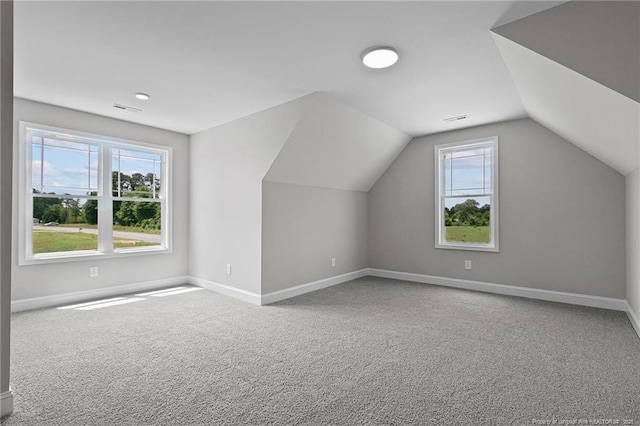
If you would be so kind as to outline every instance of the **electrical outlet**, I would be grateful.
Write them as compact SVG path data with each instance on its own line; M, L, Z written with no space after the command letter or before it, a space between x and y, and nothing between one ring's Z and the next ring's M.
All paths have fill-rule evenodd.
M337 259L333 258L331 260L331 266L334 267L336 266L336 260Z
M92 277L97 277L98 275L98 267L96 266L94 266L89 268L89 276Z
M472 269L472 265L471 260L465 260L465 268L466 270L470 270Z
M230 275L231 275L232 271L232 267L231 264L227 264L226 267L226 273Z

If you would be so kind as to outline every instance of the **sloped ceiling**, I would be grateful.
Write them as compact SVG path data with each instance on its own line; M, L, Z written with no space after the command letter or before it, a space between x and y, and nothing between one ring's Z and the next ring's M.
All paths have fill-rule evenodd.
M635 11L634 6L608 2L610 8L606 11L599 5L593 6L584 1L569 5L562 5L493 30L494 39L507 66L529 116L554 132L573 143L623 174L627 174L639 166L640 122L640 103L635 100L640 79L638 74L640 42L638 31L639 21L637 12L634 19L622 19L621 14ZM624 70L620 70L628 65L629 59L623 54L607 52L618 48L630 56L636 63ZM582 33L594 30L603 40L596 42ZM618 33L636 37L631 39L618 40ZM623 45L615 46L616 39ZM612 13L617 6L622 9ZM499 34L509 35L512 40ZM545 52L550 58L538 52ZM597 29L591 28L596 22Z
M278 182L356 191L368 191L410 140L409 136L389 126L335 100L325 94L315 93L306 111L291 134L267 173L263 180Z
M403 132L416 136L523 117L525 112L488 30L506 19L514 20L556 5L558 1L118 1L59 1L15 1L15 96L23 98L190 134L198 133L315 92L329 93L340 101ZM398 48L402 59L393 67L385 70L367 69L360 60L362 50L380 43ZM112 107L115 102L143 110L135 114ZM150 101L138 100L132 95L139 91L151 94ZM467 114L469 119L450 123L443 118Z
M492 31L534 51L640 103L640 2L632 1L572 1L493 29Z

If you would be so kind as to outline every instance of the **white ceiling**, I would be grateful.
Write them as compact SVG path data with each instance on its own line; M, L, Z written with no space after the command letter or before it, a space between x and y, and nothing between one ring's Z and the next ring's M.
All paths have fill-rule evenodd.
M342 102L412 136L420 135L527 116L524 106L488 29L556 5L561 2L520 1L472 2L252 2L42 2L18 1L15 5L15 96L192 134L317 91L328 93ZM402 57L395 67L384 70L368 70L361 63L358 56L365 48L381 44L395 46ZM139 114L112 108L113 102L143 109ZM454 124L442 122L443 118L467 114L471 118ZM151 101L143 102L132 97L138 90L152 95Z

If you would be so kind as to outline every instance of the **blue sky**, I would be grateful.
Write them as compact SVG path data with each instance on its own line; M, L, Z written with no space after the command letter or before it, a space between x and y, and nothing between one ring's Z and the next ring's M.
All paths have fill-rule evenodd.
M32 147L32 187L40 191L42 183L44 192L54 192L60 194L85 195L92 191L97 191L98 183L98 146L89 144L44 138L44 148L39 137L34 137ZM158 160L155 164L155 172L159 177L160 171L160 155L148 152L119 149L114 149L112 170L117 171L118 167L122 173L129 175L136 173L146 174L154 171L153 159ZM118 162L118 152L120 157Z
M491 203L489 196L480 196L491 191L491 159L490 150L477 149L472 151L453 151L446 154L444 162L445 184L445 195L465 195L465 198L449 198L445 199L445 206L450 208L469 199L475 199L482 205Z

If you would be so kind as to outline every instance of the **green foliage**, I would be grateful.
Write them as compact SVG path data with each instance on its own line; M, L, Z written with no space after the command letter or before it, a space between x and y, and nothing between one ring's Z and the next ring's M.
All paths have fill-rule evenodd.
M54 222L63 223L66 221L66 212L61 204L54 204L56 205L51 205L47 207L42 216L42 221L46 223L50 222Z
M98 222L98 200L87 200L82 207L78 201L72 198L49 198L33 197L33 217L43 222L74 223L85 223L95 226ZM147 230L161 230L161 205L157 202L131 201L115 201L113 205L113 221L114 225L130 227ZM160 191L159 181L152 172L145 175L135 172L131 176L113 171L112 180L115 195L120 187L120 197L153 198L153 190ZM39 194L37 190L33 189L33 194ZM91 195L97 195L94 191Z
M125 202L115 201L114 204L114 211L117 204L118 208L117 211L114 215L114 224L118 224L126 226L133 226L137 223L136 216L134 210L134 202Z
M66 223L78 223L84 221L84 216L80 207L78 200L74 199L62 199L61 203L66 213Z
M41 197L33 196L33 218L45 223L49 222L68 223L79 223L87 221L84 209L80 204L78 200L73 198L61 198L64 197L73 197L68 194L64 194L57 198ZM95 223L97 223L97 202L92 201L96 207L95 214ZM41 194L38 190L32 189L33 194ZM54 195L54 193L49 193L46 195Z
M155 229L159 230L161 226L161 204L156 202L132 201L116 201L113 208L114 214L114 225L119 225L135 227L146 229ZM131 177L122 173L120 177L122 194L123 197L152 198L153 196L152 190L148 186L149 183L144 176L138 173L134 173ZM148 174L146 178L153 177L153 174ZM114 179L117 179L117 173L114 173Z
M98 205L97 200L87 200L84 205L83 212L86 223L93 225L96 225L98 222Z
M143 223L146 221L152 220L156 216L157 207L159 207L159 203L141 202L137 202L134 207L134 211L137 219L139 223Z
M44 221L45 211L51 206L59 204L61 200L54 198L47 198L33 197L33 218L35 218ZM39 194L40 192L34 189L32 190L34 194Z
M452 207L444 209L445 235L445 241L454 242L490 243L490 205L487 204L481 207L477 201L472 199L467 200Z
M112 186L115 196L119 187L121 196L127 196L126 193L137 192L146 192L146 190L151 193L154 187L157 193L160 189L160 183L156 176L152 173L147 173L145 176L140 173L134 173L130 176L126 174L117 172L112 172Z
M477 201L472 199L468 199L464 202L460 203L449 209L445 207L444 212L444 216L445 226L460 226L483 227L490 225L490 205L487 204L481 207Z

